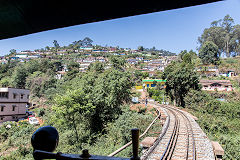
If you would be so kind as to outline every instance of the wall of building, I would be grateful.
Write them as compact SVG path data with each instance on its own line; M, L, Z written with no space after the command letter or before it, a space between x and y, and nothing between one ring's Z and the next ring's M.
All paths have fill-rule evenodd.
M152 82L143 82L143 86L145 86L145 88L148 87L146 88L151 87L156 87L157 84L155 84ZM163 87L164 87L165 83L166 82L160 82Z
M27 102L29 101L29 97L30 91L25 89L21 89L9 88L0 88L0 92L8 92L8 98L1 98L0 96L0 103L5 102ZM15 94L16 96L13 95Z
M0 122L2 122L16 120L18 119L26 116L27 106L26 108L27 103L1 103L0 106ZM14 105L14 109L13 111L13 107ZM3 111L2 109L3 107Z
M231 91L234 89L230 86L226 87L223 86L219 87L213 87L209 86L207 87L202 87L202 90L211 91Z
M18 119L26 116L27 106L26 108L27 104L28 104L30 91L25 89L7 88L0 88L0 124L1 122L17 120ZM13 108L14 106L14 110ZM6 96L7 95L9 96Z

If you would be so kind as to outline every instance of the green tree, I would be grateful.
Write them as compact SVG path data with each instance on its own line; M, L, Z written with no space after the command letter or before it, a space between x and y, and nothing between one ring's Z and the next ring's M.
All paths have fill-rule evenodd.
M144 79L148 77L149 77L149 73L147 72L142 72L142 76Z
M75 69L79 69L79 65L80 67L79 63L73 61L69 61L68 65L67 66L68 70L70 71Z
M54 46L56 49L60 48L60 46L57 41L58 40L54 40L53 42Z
M46 51L49 51L50 49L49 45L48 47L47 45L45 48Z
M82 45L83 46L87 47L88 46L92 46L92 44L93 40L88 37L86 37L81 41Z
M10 52L10 55L16 54L18 52L14 49L12 49L8 52Z
M76 140L76 143L80 143L78 129L79 131L78 125L80 122L84 123L85 118L85 122L92 113L93 112L95 107L90 103L89 98L81 89L77 89L77 90L70 91L70 90L66 92L66 94L62 96L57 96L55 99L55 105L51 108L55 111L57 119L58 118L60 118L60 121L64 124L70 129L74 129L75 136Z
M112 65L115 69L123 70L125 66L126 62L126 60L124 58L115 56L111 56L110 59L110 61Z
M143 46L139 46L138 49L140 51L144 51L144 50Z
M233 31L233 41L235 41L236 42L234 46L233 45L234 52L235 50L235 55L234 56L240 55L240 25L238 24L234 26Z
M92 127L94 131L99 131L103 129L103 126L112 121L121 113L121 109L120 107L122 104L130 101L131 88L133 84L131 78L131 74L119 71L120 70L110 69L112 70L107 70L103 73L99 75L97 79L95 80L95 84L93 90L91 94L93 99L92 100L95 107L96 105L96 109L93 116L91 117Z
M101 132L105 125L109 122L114 121L121 112L121 107L120 109L121 104L125 103L130 101L131 88L133 84L131 77L131 74L114 69L109 69L97 74L96 75L96 71L89 71L84 74L77 76L73 79L65 82L65 85L60 86L64 88L62 94L65 94L66 90L68 89L73 91L77 89L81 90L87 98L88 103L90 103L95 107L91 114L87 120L88 127L92 134L96 133ZM65 88L67 84L68 84L68 88Z
M210 41L211 41L215 44L216 44L219 50L219 56L223 55L221 54L224 53L225 53L226 56L229 57L232 55L236 55L237 52L238 54L239 43L238 38L239 40L239 37L237 33L240 32L238 25L235 25L234 27L234 20L228 15L227 14L224 18L217 21L212 22L210 28L206 28L203 33L198 39L198 41L200 45L199 49L203 46L205 42Z
M199 52L199 58L201 59L203 64L217 64L219 60L219 51L217 45L210 41L206 41L200 49Z
M171 100L175 102L177 106L181 106L184 107L185 105L185 103L184 98L190 89L199 90L200 88L198 84L199 82L199 77L195 71L194 70L194 66L185 62L173 62L165 68L162 78L167 80L166 82L166 86L165 90L167 95L171 98Z
M104 70L104 64L100 62L94 62L96 63L91 63L88 68L89 71L95 71L97 73L102 73Z
M32 97L33 96L41 97L44 96L46 90L51 88L55 88L56 78L47 74L48 73L43 73L39 71L37 71L27 77L26 82L26 88L29 89L30 89Z
M182 61L183 59L183 57L187 52L188 54L187 50L185 50L181 51L178 55L178 56Z
M12 78L12 83L13 87L18 88L25 88L25 86L27 75L27 70L21 65L20 65L16 67L13 73Z
M11 87L12 81L13 80L9 77L5 77L1 79L0 82L1 87Z

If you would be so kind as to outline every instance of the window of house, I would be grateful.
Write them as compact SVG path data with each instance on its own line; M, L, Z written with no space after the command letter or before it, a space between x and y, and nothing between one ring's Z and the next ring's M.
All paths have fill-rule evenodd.
M1 106L1 111L2 113L4 111L4 107L6 106Z
M0 98L8 98L8 92L0 92Z
M24 94L21 94L21 99L23 99Z
M13 93L13 99L16 99L17 98L17 94L15 93Z
M27 95L27 99L29 99L29 95Z
M151 84L151 87L155 87L157 85L155 84Z
M17 116L12 116L12 119L17 119Z
M17 106L16 105L12 105L12 111L15 111Z

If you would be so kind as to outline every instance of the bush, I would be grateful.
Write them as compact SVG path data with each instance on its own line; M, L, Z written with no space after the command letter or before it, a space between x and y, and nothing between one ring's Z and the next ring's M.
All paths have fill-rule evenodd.
M215 100L220 94L211 94L211 95L206 92L198 91L190 91L185 98L186 104L187 104L187 108L191 109L194 115L198 117L198 122L201 127L207 134L211 140L218 141L222 146L225 151L225 155L224 155L223 159L239 159L240 156L239 151L240 145L239 136L240 128L238 127L240 123L240 101L235 100L233 101L229 100L228 102L222 102Z

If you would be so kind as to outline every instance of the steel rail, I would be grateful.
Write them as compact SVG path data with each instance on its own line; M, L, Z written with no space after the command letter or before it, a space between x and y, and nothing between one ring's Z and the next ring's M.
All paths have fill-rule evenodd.
M175 146L177 142L178 135L179 133L180 121L176 114L176 112L175 114L172 110L168 110L174 115L175 119L174 128L170 138L168 142L167 146L163 154L160 159L162 160L171 159L172 155L174 151Z
M193 153L192 157L193 155L193 160L196 160L196 153L195 140L193 131L191 123L188 117L180 110L176 109L176 110L184 116L187 120L189 124L190 129L192 137L192 141L193 145L192 148L193 146L192 150L193 148Z
M189 119L184 112L180 110L173 107L157 104L157 105L162 107L170 111L175 117L175 120L178 113L183 117L185 126L187 127L187 137L188 137L186 141L187 145L187 147L186 160L189 158L189 150L190 144L189 139L190 141L190 136L188 132L190 129L190 133L192 138L192 152L193 160L196 160L196 153L195 140L191 123ZM177 140L178 139L173 137L178 135L176 135L176 124L177 122L175 121L174 131L173 132L166 148L163 155L161 156L161 160L170 159L174 151L174 150ZM145 160L146 160L149 155L153 152L156 147L160 142L163 136L165 135L166 131L165 129L165 132L162 136L160 140L155 142L153 146L149 148L149 150L147 154L142 158L140 159ZM170 122L170 118L169 116L169 120ZM166 130L168 128L167 126Z
M167 112L167 121L164 126L165 126L164 129L163 131L162 129L162 132L153 145L154 146L151 146L147 152L147 153L144 154L141 158L141 160L146 160L148 157L154 150L160 142L161 141L163 137L166 133L169 127L170 121L170 117Z
M160 118L161 114L159 110L159 109L154 107L158 113L158 114L155 119L154 119L143 133L143 134L140 135L139 138L142 138L149 130L156 121L156 120ZM113 157L114 156L126 148L132 144L132 141L129 142L120 148L108 155L108 157Z
M193 145L192 143L193 147L192 145L193 149L192 147L193 152L192 157L193 155L193 160L196 160L196 153L195 140L193 131L191 123L189 119L185 114L186 113L182 113L184 112L180 110L173 107L167 106L162 106L165 108L170 108L178 112L179 114L180 112L182 116L183 114L183 116L189 124L190 130L192 137L192 141ZM186 160L187 158L188 160L188 153L187 154ZM189 151L189 147L188 150L187 152ZM189 142L189 139L188 140Z

